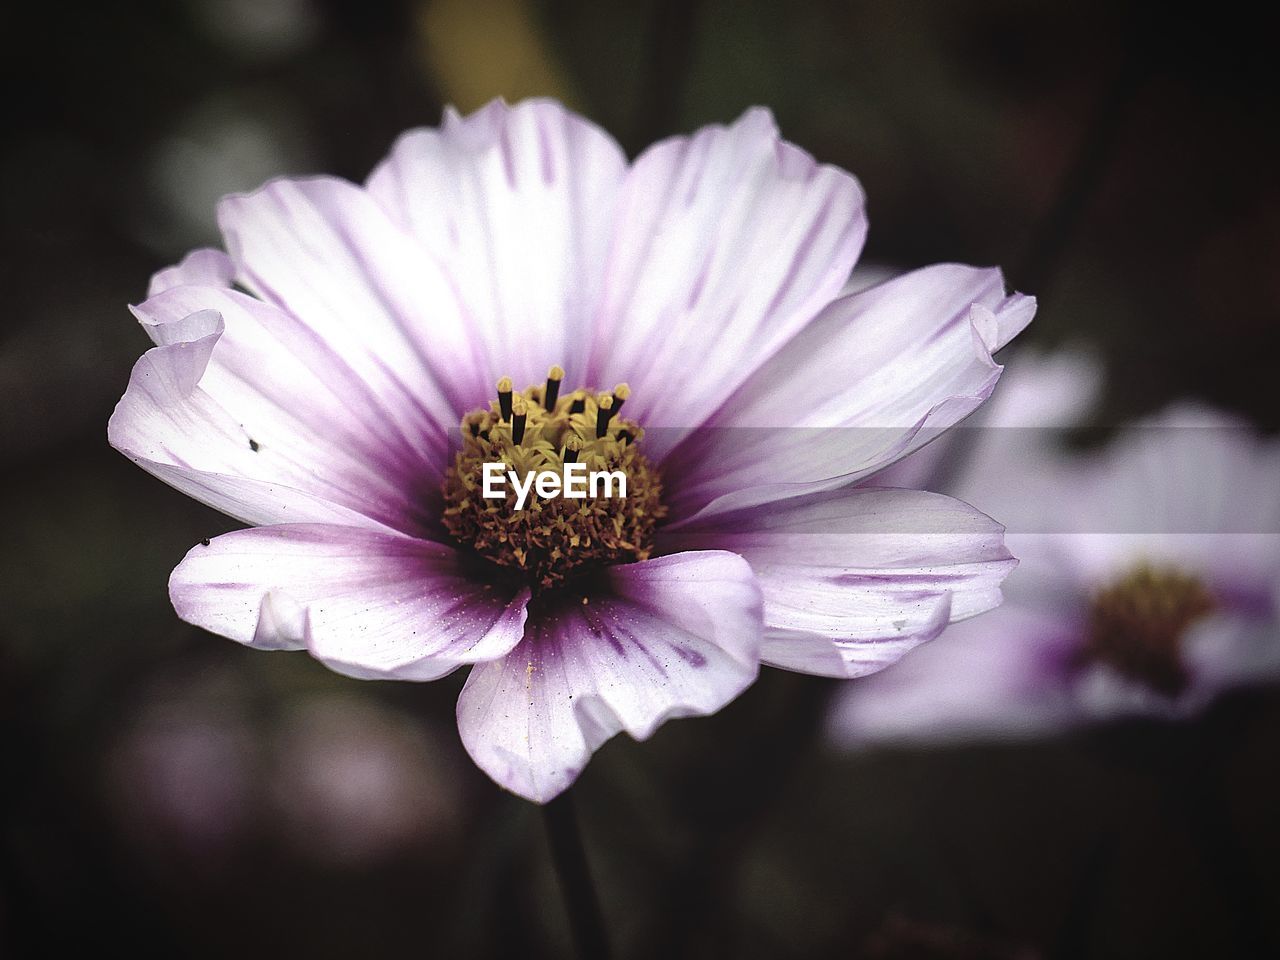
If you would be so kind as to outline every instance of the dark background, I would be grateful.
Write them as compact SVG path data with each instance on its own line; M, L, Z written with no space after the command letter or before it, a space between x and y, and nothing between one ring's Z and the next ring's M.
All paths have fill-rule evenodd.
M497 790L462 753L451 718L461 675L430 685L365 684L333 675L303 655L261 655L179 623L166 601L166 576L189 546L232 525L139 471L106 446L105 423L147 341L124 307L142 298L149 273L214 237L213 201L279 173L329 172L361 180L404 127L436 123L445 101L470 110L494 95L557 94L609 128L632 154L652 139L769 104L788 138L859 175L870 197L869 260L902 268L945 260L1003 264L1013 285L1042 299L1029 344L1091 344L1108 363L1107 423L1194 395L1274 428L1280 281L1280 134L1274 33L1246 3L1220 2L1178 14L1170 6L1100 3L591 2L587 0L442 0L356 4L325 0L177 0L168 3L11 3L0 27L4 122L0 138L0 495L4 527L0 577L0 955L43 956L111 949L138 956L560 956L569 944L537 808ZM645 745L619 738L599 752L574 790L612 937L623 956L1043 957L1264 956L1280 945L1280 785L1276 777L1280 696L1266 689L1234 695L1193 726L1132 724L1034 745L838 754L819 735L830 684L766 670L757 686L715 718L670 724Z

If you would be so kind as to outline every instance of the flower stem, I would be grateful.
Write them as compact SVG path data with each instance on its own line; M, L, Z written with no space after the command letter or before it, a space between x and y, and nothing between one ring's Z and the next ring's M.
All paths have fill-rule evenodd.
M584 960L605 960L610 955L604 925L571 798L567 790L543 806L544 821L554 864L564 900L571 933L578 957Z

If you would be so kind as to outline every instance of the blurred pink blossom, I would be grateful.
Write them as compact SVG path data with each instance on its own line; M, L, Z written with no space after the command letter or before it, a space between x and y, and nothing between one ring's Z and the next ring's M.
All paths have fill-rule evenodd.
M1264 440L1236 418L1198 406L1182 404L1127 427L1099 452L1073 455L1062 445L1060 427L1080 421L1098 382L1097 370L1086 357L1063 354L1048 358L1023 357L967 439L973 444L947 491L999 516L1008 523L1007 541L1021 563L1006 583L1006 604L981 620L949 627L938 641L913 652L887 672L847 686L831 718L832 734L841 743L1025 736L1126 714L1176 718L1203 707L1226 689L1280 676L1280 443ZM901 480L920 481L945 469L960 442L943 441L895 468Z

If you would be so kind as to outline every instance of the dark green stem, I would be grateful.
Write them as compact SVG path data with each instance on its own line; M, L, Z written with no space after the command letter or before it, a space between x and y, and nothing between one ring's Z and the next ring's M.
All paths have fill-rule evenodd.
M608 942L596 892L592 880L571 798L567 790L543 806L544 821L553 861L565 903L567 916L577 955L582 960L605 960L609 955Z

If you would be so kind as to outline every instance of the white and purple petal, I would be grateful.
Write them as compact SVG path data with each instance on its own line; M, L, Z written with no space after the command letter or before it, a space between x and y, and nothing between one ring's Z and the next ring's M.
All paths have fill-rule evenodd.
M405 434L390 413L377 405L361 380L339 358L311 337L308 328L275 307L228 288L176 285L157 294L134 310L156 345L137 362L128 387L110 421L107 434L113 446L176 488L247 523L340 522L419 532L430 529L448 442L442 434Z
M316 341L347 364L373 394L381 408L394 412L407 432L449 434L461 415L488 395L493 379L468 327L466 308L452 279L439 263L362 188L335 177L273 180L253 193L223 198L217 217L239 284L305 325Z
M366 188L391 219L408 231L447 274L456 292L466 333L486 374L476 403L486 399L496 377L510 374L518 387L542 381L552 363L565 366L573 384L593 384L596 372L588 363L593 321L599 306L615 212L627 171L627 161L619 145L603 130L551 100L529 100L511 107L499 100L464 118L449 108L440 129L414 129L401 136L384 162L369 177ZM456 322L452 315L429 318L432 324Z
M770 112L756 107L728 127L707 126L691 136L663 140L642 153L629 172L617 213L600 308L595 320L592 369L599 371L601 388L626 380L632 386L634 415L651 428L664 428L651 442L664 445L709 417L751 374L811 320L838 293L854 266L866 234L864 195L855 177L835 167L817 164L806 152L781 140Z
M829 718L829 733L834 742L849 747L880 743L940 743L987 739L1013 739L1041 734L1074 723L1076 712L1071 690L1079 639L1068 622L1008 603L987 615L951 626L939 638L912 651L890 669L843 686Z
M694 515L721 512L860 481L923 445L973 412L991 393L1002 369L990 356L1024 328L1034 315L1034 299L1006 293L1000 270L946 264L920 269L834 301L740 389L714 418L671 455L681 465L667 500L677 521Z
M1000 584L1017 563L1004 546L1002 526L969 506L951 498L918 491L859 488L817 494L720 516L662 535L663 549L724 549L741 555L751 563L764 594L765 635L760 659L765 663L803 672L842 677L857 677L884 668L915 646L936 636L949 622L977 615L1000 604Z
M1190 627L1182 642L1183 658L1189 677L1189 700L1197 705L1208 703L1219 694L1232 688L1273 681L1280 677L1280 589L1273 596L1273 609L1269 612L1257 611L1247 614L1224 610Z
M1061 455L1065 431L1083 424L1100 399L1103 369L1097 356L1081 347L1063 348L1046 354L1032 348L1018 347L1012 357L1005 355L1006 369L988 402L962 426L874 475L875 485L929 489L954 495L1000 518L1011 531L1038 528L1026 522L1029 514L1042 516L1044 511L1026 509L1044 502L1027 494L1022 482L1042 478ZM1016 516L1007 516L1003 510L1005 500L1014 506Z
M1070 499L1062 512L1065 527L1077 535L1064 539L1069 553L1069 572L1087 590L1124 574L1140 562L1171 565L1198 576L1223 600L1240 607L1271 609L1280 554L1280 443L1262 441L1248 425L1233 417L1200 407L1178 406L1129 426L1103 451L1072 466L1071 476L1058 476Z
M230 532L193 548L170 576L170 597L180 618L244 644L267 649L306 649L332 669L354 677L429 680L443 676L460 666L502 657L520 641L526 616L528 588L505 588L475 573L463 555L445 545L386 532L324 524L285 524Z
M191 252L178 264L161 270L153 275L149 284L147 296L153 297L174 287L185 285L192 285L217 288L229 287L234 279L235 267L230 259L222 250L202 248Z
M544 803L571 785L597 748L620 730L644 740L669 718L714 713L751 684L757 674L761 628L760 593L748 563L733 554L710 551L675 555L609 569L589 594L567 594L531 605L525 638L505 659L474 667L458 702L458 723L463 742L475 762L499 784L528 799Z

